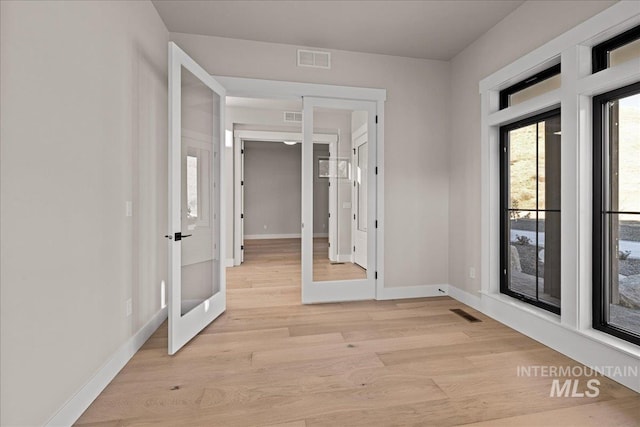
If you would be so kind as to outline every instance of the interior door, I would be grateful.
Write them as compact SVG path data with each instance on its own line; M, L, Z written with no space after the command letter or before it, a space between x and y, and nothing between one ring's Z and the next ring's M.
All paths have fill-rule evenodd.
M376 249L375 228L366 225L375 223L376 190L375 167L376 127L375 120L376 102L321 98L303 97L302 191L302 303L313 303L375 299L376 285L375 257ZM314 164L320 159L315 154L313 136L314 124L337 135L336 146L330 147L329 192L324 191L319 178L327 178L313 175L320 168ZM318 221L314 221L314 215L324 215L325 205L329 207L332 225L335 229L330 233L330 241L318 226ZM354 148L353 129L363 129L359 134L366 134L366 142L360 141L360 156L352 155ZM353 229L357 220L352 210L358 208L360 229L363 234L356 247ZM362 252L361 264L356 264L354 253ZM359 194L359 198L354 197L354 187ZM322 197L332 197L329 202Z
M169 333L168 352L174 354L205 327L226 310L226 292L224 256L224 200L221 167L223 163L225 91L210 75L174 43L169 43L169 230L169 244L170 288L168 306Z
M367 132L353 138L354 154L353 158L354 172L354 202L352 205L354 221L353 231L354 235L354 262L366 270L367 266L367 241L368 219L367 209L368 177L368 143Z

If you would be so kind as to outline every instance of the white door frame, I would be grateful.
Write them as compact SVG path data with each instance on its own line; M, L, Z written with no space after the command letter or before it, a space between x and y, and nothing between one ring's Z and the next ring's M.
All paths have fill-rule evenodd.
M302 97L338 98L343 99L371 101L376 103L377 133L377 142L376 155L378 171L377 177L376 208L378 226L376 236L376 258L377 274L375 299L382 299L385 278L384 263L384 176L385 172L384 163L384 115L385 111L384 104L386 100L386 89L364 88L332 85L243 78L237 77L213 76L227 91L227 96L242 97L288 99L298 99Z
M245 141L253 141L274 142L291 141L302 142L302 133L298 132L282 132L254 130L235 130L233 134L234 168L234 177L233 184L234 198L233 225L234 233L233 248L234 256L233 265L238 267L244 260L244 253L243 249L244 243L244 188L243 184L244 178L244 160L243 153ZM330 144L337 142L338 138L337 134L332 134L314 133L313 138L314 143Z
M313 146L312 141L314 108L343 109L358 111L367 111L368 115L367 130L369 147L374 148L367 158L368 168L367 211L368 224L372 225L377 221L376 208L376 200L378 184L376 172L377 168L376 149L376 103L364 100L350 100L330 98L303 97L303 108L302 181L302 303L332 302L374 299L378 295L376 283L377 275L376 243L377 228L368 226L367 235L367 252L368 266L365 279L324 281L319 282L313 281L313 161Z

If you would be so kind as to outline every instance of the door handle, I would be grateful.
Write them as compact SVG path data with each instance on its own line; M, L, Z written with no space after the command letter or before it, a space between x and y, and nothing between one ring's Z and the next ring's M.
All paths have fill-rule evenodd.
M184 236L181 232L177 232L173 235L175 236L167 235L164 236L164 237L169 239L170 240L180 241L181 240L184 238L190 237L193 235L191 234L184 234Z

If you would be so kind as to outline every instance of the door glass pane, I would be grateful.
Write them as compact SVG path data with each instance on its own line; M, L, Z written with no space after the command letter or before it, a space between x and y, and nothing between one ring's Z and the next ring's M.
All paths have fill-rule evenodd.
M367 202L368 160L368 143L364 142L357 147L357 186L356 184L357 194L358 211L357 218L357 227L359 231L367 232Z
M536 241L535 212L532 219L531 212L511 211L508 225L509 249L507 253L509 261L509 289L516 292L535 298L536 294L536 280L537 276L536 253Z
M604 268L605 280L603 292L605 299L605 322L634 335L640 335L640 214L640 138L640 93L611 101L605 104L607 121L606 125L607 133L605 144L606 195L605 200L606 211L604 225Z
M508 245L505 261L506 281L502 289L506 287L508 293L521 295L543 307L560 307L560 161L561 142L560 113L541 118L533 123L505 130L508 157L505 165L508 169L505 175L508 181L504 187L508 192L506 196L509 206L503 214L507 229L508 241L502 244Z
M366 188L369 173L367 165L368 155L366 144L362 148L362 143L366 141L366 133L368 120L366 112L323 108L314 108L313 114L314 126L314 134L335 135L336 142L327 142L314 141L313 162L313 282L366 279L367 238L366 227L367 223Z
M611 210L626 212L640 212L640 93L610 103L613 121L611 127L610 156L610 170L618 172L611 175Z
M214 202L217 165L215 153L219 144L220 127L219 97L187 70L182 68L182 95L181 136L182 140L181 231L183 237L181 241L181 309L182 316L193 308L219 291L219 258L216 252L219 232Z
M640 334L640 215L622 214L607 214L606 219L605 242L606 251L605 274L608 285L604 290L608 309L606 316L607 323L636 334Z
M560 88L561 82L561 75L559 74L541 81L540 83L528 87L518 92L514 93L509 96L509 106L516 105L543 94L554 90Z
M536 171L537 167L536 162L537 157L536 150L536 123L509 131L509 172L510 208L515 209L536 209Z
M640 38L634 41L620 47L609 52L609 66L615 66L623 63L635 58L640 58Z

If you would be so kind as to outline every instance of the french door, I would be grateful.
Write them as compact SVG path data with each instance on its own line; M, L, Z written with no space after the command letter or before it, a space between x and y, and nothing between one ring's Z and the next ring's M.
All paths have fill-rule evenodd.
M374 299L376 290L376 238L375 234L376 208L376 102L308 97L303 97L302 193L302 303L313 303ZM329 168L321 168L319 162L326 162L326 154L317 154L323 151L313 139L314 123L318 123L318 127L338 127L337 144L329 147ZM314 215L326 215L324 208L328 209L330 228L328 237L322 226L323 221L314 221ZM330 176L316 172L328 169ZM332 200L325 200L321 197L328 197ZM328 184L330 191L325 190Z
M226 290L224 256L224 212L222 202L223 177L224 129L225 89L201 67L174 43L169 43L169 235L169 258L170 280L168 306L169 333L168 352L174 354L205 327L226 310Z

